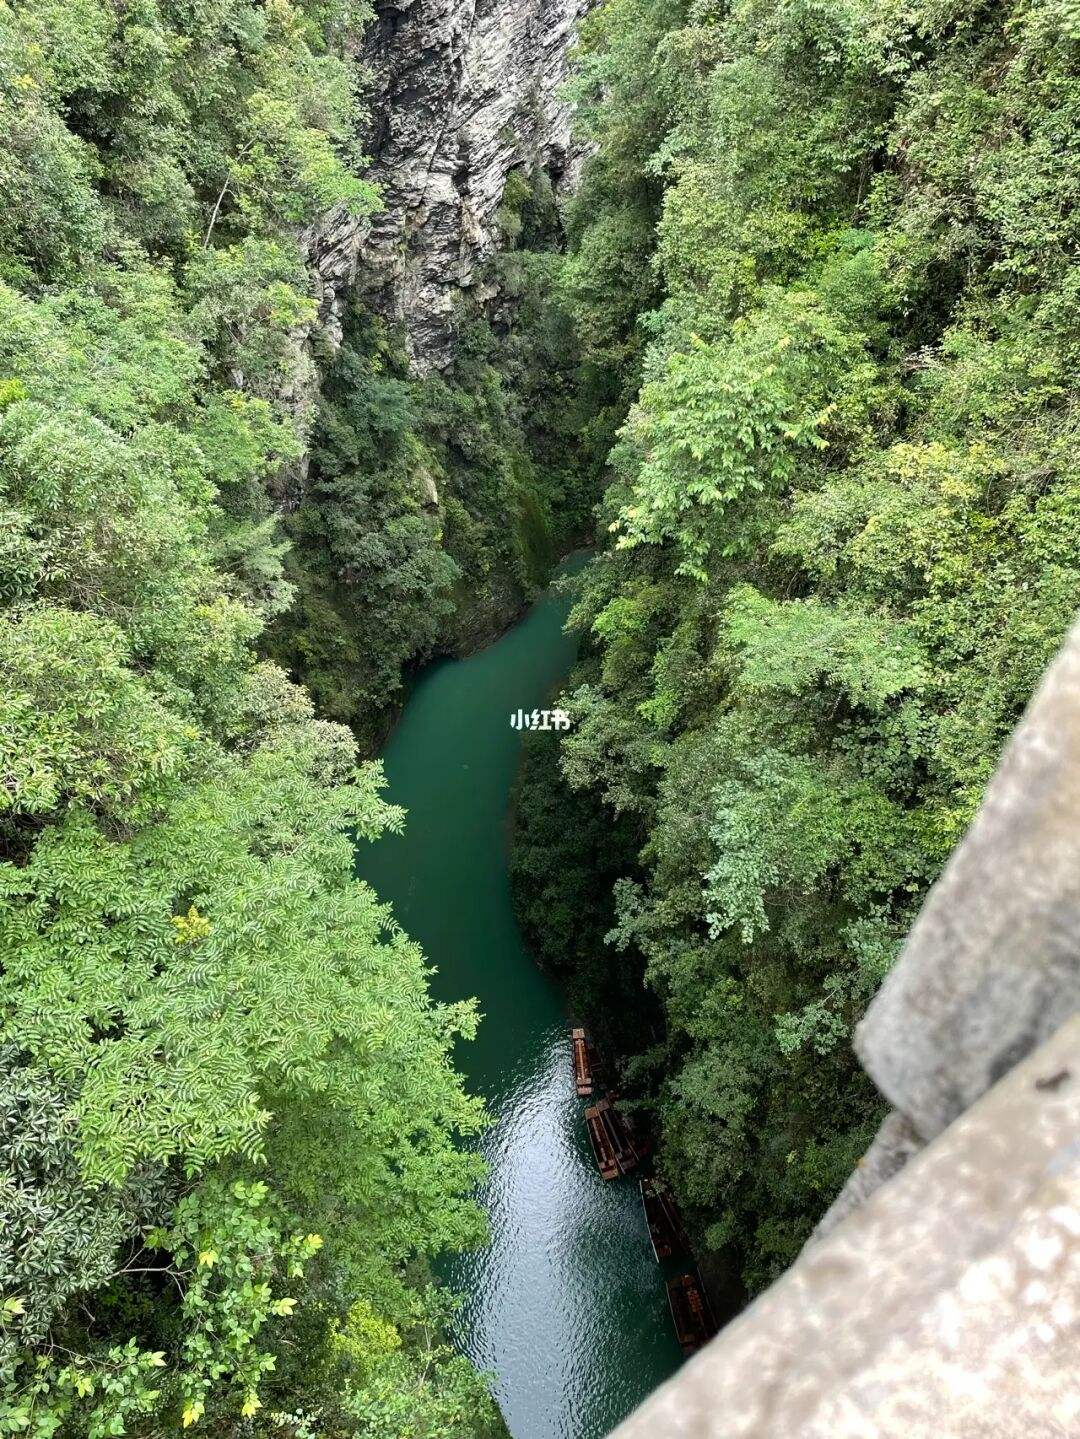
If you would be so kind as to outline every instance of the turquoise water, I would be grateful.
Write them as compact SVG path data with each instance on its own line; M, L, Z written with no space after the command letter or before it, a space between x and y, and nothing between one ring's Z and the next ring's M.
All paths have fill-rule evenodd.
M533 964L514 921L508 874L509 802L520 755L521 735L509 725L512 712L544 706L572 666L576 643L562 632L569 600L550 591L513 630L487 649L465 660L439 662L421 676L383 754L391 799L409 809L406 831L361 851L360 868L438 969L432 988L440 1000L477 996L484 1017L478 1040L457 1051L470 1088L484 1097L495 1120L481 1144L491 1172L480 1197L490 1216L491 1243L481 1251L445 1262L442 1277L467 1298L460 1325L460 1344L477 1365L493 1373L495 1393L514 1439L599 1439L678 1366L681 1357L670 1326L662 1277L653 1261L635 1181L603 1182L595 1169L572 1079L568 1025L558 990Z

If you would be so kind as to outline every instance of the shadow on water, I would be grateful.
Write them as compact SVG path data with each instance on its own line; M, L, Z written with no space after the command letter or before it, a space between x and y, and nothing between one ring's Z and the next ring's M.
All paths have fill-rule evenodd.
M466 660L438 662L419 678L383 755L391 799L409 809L406 831L359 850L357 866L438 968L432 991L443 1001L476 996L485 1017L476 1043L460 1046L457 1057L472 1090L483 1095L495 1120L482 1142L490 1173L480 1195L491 1219L491 1243L478 1253L455 1257L440 1270L448 1285L468 1297L461 1318L461 1343L472 1360L496 1376L494 1390L514 1439L599 1439L679 1364L681 1356L668 1319L662 1274L653 1261L635 1182L604 1183L595 1169L571 1077L569 1037L560 995L528 955L514 919L508 871L508 811L522 737L509 723L517 708L543 707L573 665L576 642L561 631L570 602L550 591L498 642Z

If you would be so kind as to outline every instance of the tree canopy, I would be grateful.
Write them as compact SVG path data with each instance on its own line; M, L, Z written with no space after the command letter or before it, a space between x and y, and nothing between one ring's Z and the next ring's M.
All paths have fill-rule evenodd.
M0 312L0 1419L0 1432L34 1438L181 1433L477 1436L499 1426L483 1382L443 1339L450 1312L426 1268L440 1250L478 1243L484 1223L472 1200L479 1162L466 1144L484 1121L451 1065L452 1045L476 1025L473 1007L432 1004L425 959L353 868L354 849L404 822L348 728L317 716L309 695L259 652L264 627L294 600L273 496L310 441L311 418L282 399L310 377L311 359L297 341L315 310L299 232L333 205L368 211L378 199L359 173L356 40L370 13L364 4L31 2L0 11Z
M582 573L574 618L587 643L568 701L576 722L561 751L562 780L637 832L614 883L608 978L643 968L664 1017L629 1068L630 1096L654 1108L662 1136L661 1164L715 1255L753 1291L790 1262L871 1135L878 1109L846 1041L942 863L973 814L1001 746L1080 603L1075 411L1078 44L1076 13L1061 0L991 4L811 0L660 4L608 0L586 20L574 86L592 154L571 214L563 293L582 338L581 394L611 438L598 558ZM578 969L595 973L596 955L578 951Z

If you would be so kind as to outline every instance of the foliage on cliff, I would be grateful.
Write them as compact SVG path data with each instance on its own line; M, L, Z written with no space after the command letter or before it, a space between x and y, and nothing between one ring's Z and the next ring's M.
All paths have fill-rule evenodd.
M312 310L296 233L329 205L371 206L352 153L357 78L346 56L367 8L343 3L30 0L0 16L0 764L0 1432L36 1438L180 1433L477 1436L498 1420L478 1376L443 1344L447 1305L425 1277L426 1256L477 1240L476 1160L455 1142L483 1120L450 1065L451 1046L476 1023L471 1008L432 1005L424 959L352 869L353 835L366 842L403 821L346 729L316 717L308 695L255 653L262 626L292 598L268 496L306 442L305 419L281 404L304 361L295 337Z
M562 260L562 232L548 177L540 170L510 172L500 212L503 249L490 265L500 298L493 317L462 295L452 322L453 357L448 369L422 378L411 373L401 336L354 301L346 317L344 346L328 367L314 431L309 480L297 511L285 522L293 545L287 571L297 590L296 602L270 630L270 651L308 684L322 713L351 724L365 743L376 743L403 691L406 672L436 650L468 651L494 636L546 582L554 557L588 532L597 488L596 471L581 463L578 438L584 413L574 387L576 339L556 283Z
M598 428L617 425L602 516L603 551L584 574L573 618L590 645L572 688L575 729L563 746L563 775L638 825L639 861L613 886L617 916L608 941L662 998L667 1034L633 1064L634 1080L660 1111L663 1166L715 1249L736 1255L751 1290L789 1262L869 1139L876 1105L850 1054L851 1028L889 965L923 895L973 813L1001 745L1080 602L1080 486L1075 465L1078 270L1078 17L1070 0L784 0L608 0L589 20L576 74L583 124L597 147L576 206L566 278Z

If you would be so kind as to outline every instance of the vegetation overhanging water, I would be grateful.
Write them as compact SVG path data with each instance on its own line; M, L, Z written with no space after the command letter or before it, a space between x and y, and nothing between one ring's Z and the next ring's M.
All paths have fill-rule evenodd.
M572 1080L566 1016L557 990L525 950L512 909L508 872L508 811L522 737L509 723L514 711L544 705L573 662L576 641L562 632L569 601L549 591L516 627L487 649L465 660L439 662L421 676L383 755L391 798L409 809L405 832L358 851L358 870L395 909L396 917L439 969L432 986L436 997L447 1002L476 995L484 1016L477 1041L458 1047L456 1059L472 1090L483 1095L495 1121L482 1142L490 1172L481 1194L491 1222L491 1244L445 1263L443 1278L467 1298L459 1321L463 1348L479 1367L495 1374L494 1390L514 1439L598 1439L679 1365L680 1355L667 1316L663 1276L653 1261L635 1182L604 1183L591 1156Z
M476 1238L476 1106L449 1060L453 1050L491 1105L493 1245L449 1272L470 1295L463 1341L494 1370L515 1433L596 1432L652 1383L659 1277L644 1259L632 1191L602 1189L580 1157L576 1107L555 1081L564 1016L518 944L505 897L505 808L518 740L506 721L569 662L569 642L535 616L485 655L428 674L388 755L413 827L371 863L439 966L438 996L478 994L488 1017L476 1046L455 1045L470 1012L430 1004L424 957L354 875L353 832L374 838L397 822L365 764L411 666L436 650L466 651L504 622L573 534L599 540L574 609L584 651L572 677L573 725L559 747L529 744L513 852L516 910L545 969L619 1013L622 1095L655 1121L657 1157L708 1273L752 1296L788 1267L875 1133L882 1102L854 1057L850 1035L979 801L1003 744L1080 606L1080 477L1075 466L1080 93L1075 0L1007 0L999 6L869 0L604 0L584 18L568 91L581 170L572 197L543 146L459 189L478 114L357 66L377 17L367 0L216 0L214 5L19 0L0 21L0 1129L0 1430L42 1439L202 1434L250 1439L491 1439L500 1422L474 1367L451 1349L430 1259ZM417 367L416 335L439 317L347 279L377 196L358 146L368 102L380 132L414 128L431 176L454 174L449 213L426 211L447 259L449 365ZM469 0L419 1L381 13L404 45L428 18L445 38L419 50L438 84L471 69L443 64ZM408 280L422 231L411 231L393 269ZM484 219L463 202L482 191L499 208Z

